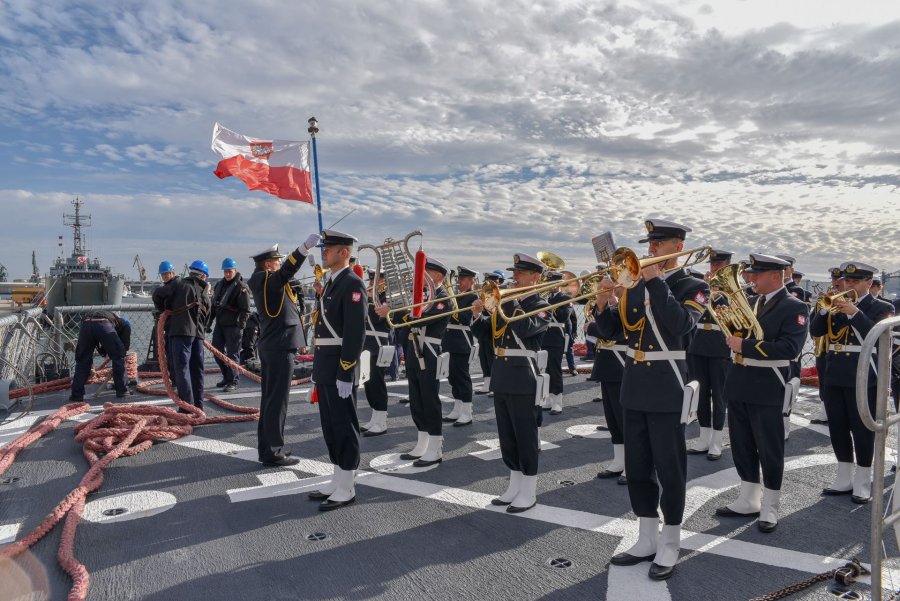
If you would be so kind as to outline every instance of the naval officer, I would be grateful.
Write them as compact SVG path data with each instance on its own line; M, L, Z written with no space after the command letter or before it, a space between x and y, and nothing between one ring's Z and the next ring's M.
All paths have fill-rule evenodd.
M562 363L569 341L570 318L573 312L571 304L564 304L549 312L550 322L549 327L542 340L541 347L548 352L547 367L547 374L550 378L549 385L549 395L542 408L550 411L550 415L559 415L562 411L563 380ZM564 292L559 287L552 291L547 300L550 306L571 301L572 296ZM563 273L553 270L546 275L545 282L563 281Z
M624 411L625 468L632 507L640 522L638 541L634 546L612 558L612 565L632 565L645 561L652 561L648 574L651 579L662 580L672 576L679 556L681 527L686 499L686 450L682 418L687 376L685 351L709 296L708 285L677 266L677 257L644 267L640 279L634 287L625 291L615 311L608 307L615 285L609 280L601 281L597 296L598 322L601 338L614 339L626 331L628 351L620 395ZM681 251L690 228L668 220L650 219L645 222L648 236L639 242L648 243L650 256L663 256ZM662 509L664 524L660 534L657 507Z
M379 355L385 347L394 348L389 339L390 328L385 320L375 312L375 307L386 302L386 293L383 287L379 285L380 291L374 291L375 271L370 269L368 273L369 282L368 287L368 293L370 300L367 307L365 348L370 354L369 361L370 377L364 384L366 399L372 410L372 415L370 421L360 427L364 437L372 437L385 434L387 430L387 408L388 396L385 378L386 367L380 367L378 363ZM379 273L379 284L383 284L384 273Z
M248 284L259 314L260 330L258 346L262 380L258 429L258 460L266 465L285 466L297 464L299 460L284 451L284 427L295 353L300 347L305 346L300 310L289 282L302 265L310 249L317 245L320 239L319 234L313 234L287 257L287 261L281 262L284 257L276 244L251 257L256 265Z
M353 245L357 240L352 236L335 230L327 229L321 232L323 267L331 272L318 301L318 314L314 330L315 346L312 377L318 396L322 432L333 468L332 481L321 489L308 494L311 499L322 501L318 510L329 511L355 502L354 476L360 460L359 427L356 411L356 392L359 376L359 360L364 347L366 335L366 315L368 304L364 282L349 266Z
M482 387L474 391L475 394L482 394L493 395L490 391L491 371L494 359L494 351L493 340L489 329L485 329L475 336L479 343L479 360L483 376L483 382ZM499 286L503 285L505 280L505 275L502 270L497 270L490 272L484 272L484 277L485 283L492 282Z
M459 311L452 314L442 339L441 349L449 354L449 368L448 380L454 400L454 409L443 418L444 422L453 423L455 428L472 424L472 382L470 372L470 363L473 351L477 353L476 343L470 327L473 316L468 309L478 297L474 290L476 272L463 266L457 266L457 293L462 295L455 299L455 304Z

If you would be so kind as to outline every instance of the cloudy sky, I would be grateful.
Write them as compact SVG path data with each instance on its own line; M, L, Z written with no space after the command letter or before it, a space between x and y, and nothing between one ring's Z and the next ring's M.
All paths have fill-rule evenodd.
M223 256L234 255L249 272L247 256L274 241L291 248L317 228L314 207L248 191L235 177L219 181L212 172L218 159L209 148L213 123L259 138L306 139L306 120L314 114L320 120L319 158L326 225L356 208L340 227L369 243L423 229L426 251L448 262L484 270L506 267L513 251L553 250L577 270L595 263L590 237L611 229L618 244L636 247L648 215L673 219L693 226L692 241L747 253L752 251L787 252L799 258L799 268L814 276L846 258L862 259L888 271L900 269L900 191L900 2L737 0L650 2L479 2L343 2L208 1L94 2L2 0L0 7L0 181L4 243L0 258L15 278L29 274L32 249L45 270L57 252L57 235L67 234L61 219L77 194L94 218L87 237L92 253L131 277L134 254L153 267L164 258L182 264L201 257L217 268Z

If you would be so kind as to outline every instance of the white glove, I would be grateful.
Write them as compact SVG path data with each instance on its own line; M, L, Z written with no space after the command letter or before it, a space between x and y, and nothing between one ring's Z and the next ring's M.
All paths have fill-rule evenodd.
M349 398L351 395L353 386L352 382L348 382L337 380L336 384L339 397L342 398Z
M319 244L321 240L321 235L317 233L315 234L310 234L305 241L302 246L304 250L308 252L311 249Z

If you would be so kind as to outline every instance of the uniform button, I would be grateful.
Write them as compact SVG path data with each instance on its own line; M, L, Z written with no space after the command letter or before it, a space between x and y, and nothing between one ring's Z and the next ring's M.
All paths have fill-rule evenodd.
M638 349L639 347L639 343L636 343L634 346L635 349Z
M646 363L647 366L651 366L651 363L649 362Z
M648 346L649 349L653 349L655 347L651 344L649 345Z
M638 309L637 308L633 308L633 312L636 313L638 312Z

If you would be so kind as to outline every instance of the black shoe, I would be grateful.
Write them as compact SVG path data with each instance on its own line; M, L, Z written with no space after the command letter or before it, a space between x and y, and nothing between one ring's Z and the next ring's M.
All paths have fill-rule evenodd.
M599 431L607 431L609 430L608 426L603 424L600 424L596 426L596 430Z
M499 498L495 498L490 501L491 505L498 506L507 506L511 504L511 501L503 501L498 497Z
M845 491L830 488L826 488L822 490L821 496L835 496L852 495L852 488Z
M222 388L226 386L229 383L223 379L222 381L217 382L215 386L218 388Z
M829 424L827 419L821 419L815 418L817 419L811 419L810 422L812 424L825 425Z
M653 562L649 568L648 575L651 580L659 581L668 579L674 574L675 566L661 566Z
M578 374L577 370L573 368L569 370L570 377L571 376L577 376Z
M701 450L692 448L688 448L687 451L686 451L688 455L694 455L707 454L708 450Z
M749 518L758 517L761 512L742 513L732 510L726 506L716 508L715 515L722 517L734 517Z
M282 467L286 466L295 465L299 463L299 459L295 457L285 456L282 456L273 458L270 459L262 460L263 465L270 466L280 466Z
M458 421L454 422L453 426L456 427L462 427L471 425L474 422L471 420L467 422L460 422Z
M446 416L442 418L442 422L449 423L457 421L458 418L453 418Z
M434 460L425 460L420 458L413 462L413 467L427 467L433 465L439 464L442 462L442 458L440 457Z
M623 474L622 476L621 474L617 480L617 484L620 485L628 485L627 476Z
M636 556L624 552L615 555L610 559L610 564L618 566L632 566L647 561L652 561L655 557L655 553L647 556Z
M721 459L721 454L713 454L707 453L706 457L708 461L716 461L720 459Z
M403 453L405 454L401 454L399 458L403 460L417 460L421 459L421 456L416 456L409 453Z
M387 430L382 431L378 432L373 432L369 430L367 430L363 432L363 436L366 437L373 437L383 435L387 433Z
M622 471L612 471L604 469L598 473L596 477L599 479L604 479L613 478L621 476Z
M400 399L399 399L398 403L403 404L407 404L410 402L409 398L402 398Z
M596 397L591 399L593 403L594 402L602 402L603 399L600 397Z
M533 504L527 507L518 507L510 504L506 509L506 513L512 513L512 514L525 512L536 506L536 500Z
M67 399L67 403L83 403L84 401L84 397L75 397L71 396Z
M862 497L854 495L851 495L851 501L856 504L862 505L870 503L872 497Z
M549 413L549 415L554 416L561 414L562 412L561 410L557 410L551 409Z
M758 528L761 532L765 533L769 533L774 532L777 526L777 522L769 522L760 520L758 523Z
M308 493L308 499L310 500L321 501L326 499L331 495L316 490Z
M355 496L350 499L346 501L340 502L336 501L332 501L327 499L321 502L318 508L320 512L321 511L329 511L343 507L351 504L355 502Z
M134 393L130 390L127 389L123 391L117 391L116 394L116 398L124 398L129 396L133 396Z

